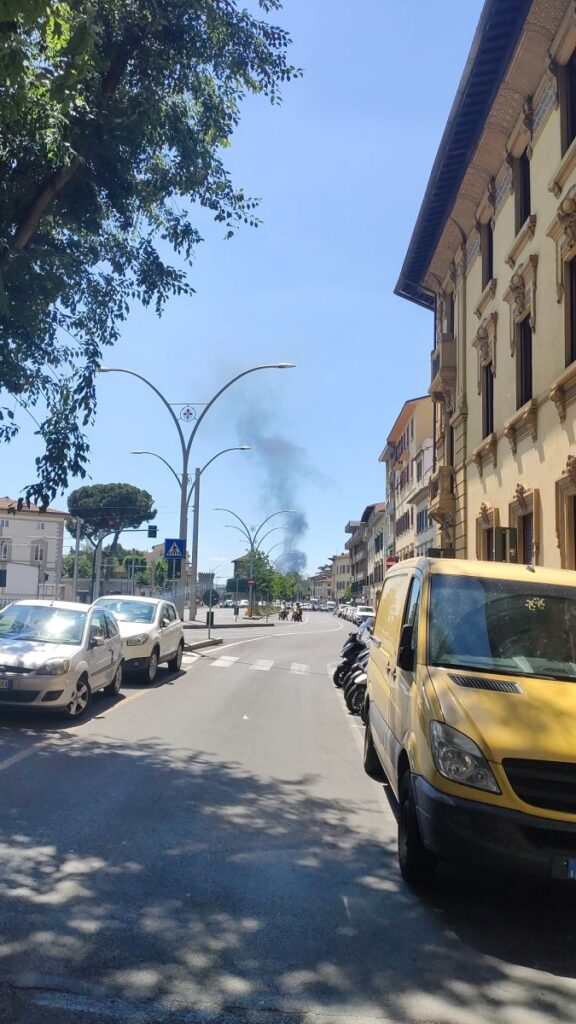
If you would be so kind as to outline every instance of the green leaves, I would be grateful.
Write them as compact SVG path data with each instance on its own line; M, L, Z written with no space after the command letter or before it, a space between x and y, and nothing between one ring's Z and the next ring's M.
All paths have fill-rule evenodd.
M113 346L134 300L153 307L159 317L172 296L194 293L188 272L201 237L192 219L195 203L209 210L229 240L241 225L256 226L258 201L234 186L221 159L239 120L240 101L251 91L278 103L280 84L301 72L287 64L288 33L238 7L234 0L22 0L0 0L0 298L0 389L19 397L21 410L42 409L38 431L46 448L36 461L37 479L26 492L42 503L67 486L71 476L84 476L90 451L82 429L94 421L94 373L107 347ZM159 242L167 243L186 268L172 266L160 256ZM10 425L0 419L0 441L7 441L18 426L18 415ZM264 13L280 9L277 0L260 0Z

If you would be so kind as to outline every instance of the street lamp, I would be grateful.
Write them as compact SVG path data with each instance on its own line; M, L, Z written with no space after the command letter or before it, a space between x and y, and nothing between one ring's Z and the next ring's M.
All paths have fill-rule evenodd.
M200 489L200 477L209 465L223 454L233 451L248 451L252 448L246 444L223 449L210 458L201 468L197 468L195 472L195 478L186 495L186 524L188 520L188 514L191 497L194 491L195 495L192 548L191 557L192 595L190 614L191 619L196 619L196 587L198 552L199 499ZM146 450L132 450L131 455L149 455L157 458L166 465L175 478L182 492L183 483L180 477L167 460L157 453Z
M197 420L187 442L179 421L166 397L161 392L149 379L137 372L124 368L99 367L96 372L103 373L122 373L132 376L146 384L157 396L167 409L176 428L180 444L182 459L179 535L186 542L187 534L187 504L189 481L189 461L192 445L199 427L208 411L219 397L231 386L237 381L251 373L266 369L284 369L293 368L295 364L283 362L272 364L264 364L249 368L236 375L217 391L206 405ZM183 592L177 598L177 604L180 615L183 615L184 596ZM196 582L195 577L193 581L194 597L196 592ZM198 469L194 480L198 488ZM195 600L194 606L191 610L195 618Z
M285 514L294 514L296 510L290 509L285 509L279 510L271 514L263 520L258 527L250 529L244 521L238 514L227 508L215 508L214 511L222 511L228 513L241 523L240 527L232 526L246 538L249 544L250 553L249 572L249 602L248 615L252 618L253 610L253 587L254 559L255 553L259 550L258 545L272 532L276 529L283 529L277 526L260 537L261 530L271 519L278 515Z

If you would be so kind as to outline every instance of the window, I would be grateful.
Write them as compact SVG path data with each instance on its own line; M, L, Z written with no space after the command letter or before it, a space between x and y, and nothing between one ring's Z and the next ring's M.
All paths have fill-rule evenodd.
M103 639L108 639L107 622L107 615L103 609L97 609L93 614L90 627L90 639L98 638Z
M531 193L530 170L530 163L526 150L520 157L514 158L513 165L513 174L515 205L515 229L517 235L531 213Z
M576 135L576 50L567 64L560 67L558 79L561 120L561 140L562 156L566 153Z
M567 278L565 291L566 299L566 367L576 360L576 257L566 265L565 273Z
M416 478L417 482L421 482L423 477L423 461L422 457L419 457L416 463Z
M534 555L534 517L532 511L520 517L518 522L521 547L520 549L522 562L526 565L532 564Z
M517 408L520 408L532 398L533 387L532 382L532 330L530 324L529 317L525 317L518 326L517 333Z
M45 559L45 550L44 545L41 541L40 543L34 544L32 550L32 562L43 562Z
M450 336L454 336L454 322L455 308L454 295L452 292L448 292L445 297L445 312L446 334Z
M419 579L415 577L412 581L409 595L407 600L403 625L408 625L413 627L411 646L412 651L416 654L417 643L418 621L420 590L420 583Z
M38 522L36 525L36 529L39 531L43 531L45 528L45 523L43 522Z
M0 540L0 559L5 561L10 558L11 550L11 540Z
M6 519L0 519L0 527L5 528L9 527L10 523L10 520Z
M480 224L480 246L482 262L482 289L484 290L493 278L493 231L491 223Z
M491 361L482 367L482 424L483 438L487 437L494 432L494 387L493 366Z

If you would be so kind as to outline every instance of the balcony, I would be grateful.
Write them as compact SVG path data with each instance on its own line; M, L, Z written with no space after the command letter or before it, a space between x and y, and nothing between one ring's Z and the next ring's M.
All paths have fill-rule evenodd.
M430 477L429 484L428 515L441 525L454 516L455 508L454 472L453 466L441 465Z
M456 341L452 335L443 334L436 349L431 353L431 382L429 393L434 401L443 401L445 389L454 387L456 380Z

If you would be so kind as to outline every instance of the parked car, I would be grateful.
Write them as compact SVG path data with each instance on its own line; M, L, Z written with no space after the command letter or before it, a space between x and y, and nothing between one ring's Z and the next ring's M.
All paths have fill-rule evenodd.
M181 666L184 644L184 635L183 624L173 603L163 599L105 595L97 599L93 607L103 608L113 614L118 623L124 646L125 672L137 673L143 681L150 684L155 681L159 664L166 662L170 671L178 671Z
M439 859L479 865L484 875L490 866L571 881L576 879L576 573L530 565L420 558L401 562L387 570L376 617L368 667L364 768L370 776L387 781L398 803L398 853L401 872L409 882L431 882Z
M31 599L13 602L0 611L0 707L25 707L63 711L70 718L79 719L86 711L93 692L100 690L112 695L118 694L122 684L123 648L118 626L113 616L104 608L89 607L70 602Z
M374 616L375 612L373 607L365 605L359 605L354 610L354 616L353 621L358 624L359 623L368 616Z

